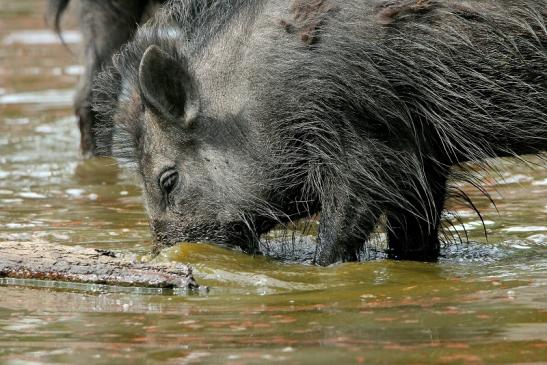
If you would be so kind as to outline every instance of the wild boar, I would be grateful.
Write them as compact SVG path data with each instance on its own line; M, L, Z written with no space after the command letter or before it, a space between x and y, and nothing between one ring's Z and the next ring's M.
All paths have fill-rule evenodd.
M94 86L94 109L101 120L95 132L100 154L114 156L133 165L141 176L145 203L157 249L182 241L205 241L240 245L245 251L254 252L261 235L277 224L283 224L321 212L315 263L322 265L355 259L381 216L385 217L390 257L398 259L435 260L439 253L439 223L451 181L471 179L471 173L451 174L450 167L468 161L481 161L491 157L541 153L547 145L547 40L545 0L496 1L406 0L347 1L321 0L231 0L206 3L196 0L172 1L136 32L134 39L115 56L112 66L101 73Z
M160 4L167 0L78 0L77 5L77 22L83 37L83 58L85 69L77 88L77 93L74 103L75 112L78 118L78 123L81 134L80 146L83 156L88 157L94 155L96 146L92 133L95 123L95 115L91 108L91 86L94 78L111 60L113 55L126 43L131 39L139 24L146 22L156 11ZM47 11L47 18L54 26L58 33L60 33L60 21L71 0L48 0Z

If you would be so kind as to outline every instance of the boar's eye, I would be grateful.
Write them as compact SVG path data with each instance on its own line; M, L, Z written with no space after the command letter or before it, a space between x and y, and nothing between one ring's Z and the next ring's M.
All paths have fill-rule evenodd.
M170 169L163 172L160 176L159 181L159 185L161 190L164 195L169 195L173 190L177 184L179 176L178 177L178 172L172 169Z

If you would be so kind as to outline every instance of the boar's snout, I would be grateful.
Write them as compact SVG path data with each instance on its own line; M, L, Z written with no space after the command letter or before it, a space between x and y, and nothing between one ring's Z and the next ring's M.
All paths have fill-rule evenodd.
M209 222L196 222L186 223L182 221L159 219L157 220L151 220L151 229L154 240L154 250L157 254L161 249L180 243L187 242L205 242L217 244L230 247L239 247L244 251L250 253L255 252L258 245L258 233L250 229L248 224L242 221L231 222L227 223Z

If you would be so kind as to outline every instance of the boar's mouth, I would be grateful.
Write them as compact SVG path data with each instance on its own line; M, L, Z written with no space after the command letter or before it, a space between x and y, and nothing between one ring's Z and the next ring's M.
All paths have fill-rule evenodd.
M275 227L276 222L268 219L258 219L253 222L252 226L242 221L237 221L223 224L215 223L201 223L186 225L181 225L176 222L156 221L151 221L151 227L155 243L153 249L154 254L158 253L163 249L184 242L206 242L220 245L232 248L239 248L245 252L253 254L258 252L260 235L269 231Z

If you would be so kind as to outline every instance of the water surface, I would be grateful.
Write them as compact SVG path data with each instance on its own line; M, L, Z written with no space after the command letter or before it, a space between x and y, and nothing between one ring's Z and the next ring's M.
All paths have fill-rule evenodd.
M443 250L444 257L437 263L397 262L386 260L373 249L369 261L322 268L250 256L208 245L192 244L167 250L158 259L192 263L198 281L211 287L209 294L188 294L165 291L13 280L0 281L0 363L11 364L264 364L347 364L536 364L547 363L547 171L544 160L529 157L530 165L507 159L492 162L497 171L481 172L485 188L492 196L498 209L480 193L466 185L462 186L482 213L484 223L467 207L452 200L448 205L457 212L461 223L447 213L446 221L455 223L448 235L468 237L471 244L452 243ZM150 249L150 236L137 185L110 160L81 161L78 151L79 136L70 106L74 87L81 69L76 58L44 30L41 12L42 0L4 1L0 10L0 195L0 241L49 242L117 250L145 256ZM292 254L303 258L313 246L312 239L304 237ZM69 47L76 52L79 35L71 30L68 38ZM374 247L381 248L382 234Z

